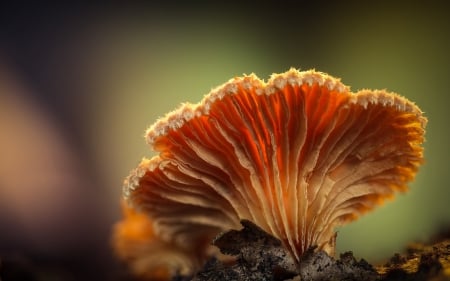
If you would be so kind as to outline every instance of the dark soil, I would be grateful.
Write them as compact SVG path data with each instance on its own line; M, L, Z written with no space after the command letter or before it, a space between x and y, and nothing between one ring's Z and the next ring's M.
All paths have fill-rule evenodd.
M208 261L202 270L192 277L180 276L175 277L172 281L242 281L263 280L280 281L317 281L321 280L348 281L356 280L361 281L385 281L396 280L419 281L428 280L439 281L450 280L450 232L429 244L416 243L409 246L404 254L395 254L386 264L376 266L370 264L364 260L357 260L351 252L343 253L337 260L326 253L312 248L303 257L298 265L282 245L281 241L270 235L249 221L242 221L243 229L239 231L233 230L222 233L212 243L219 248L223 254L231 257L225 262L214 258ZM0 281L19 280L39 281L44 280L91 280L91 274L77 272L76 274L68 270L67 263L36 263L32 260L19 255L4 257L0 257ZM119 264L113 264L110 269L107 280L131 281L136 280ZM99 280L105 278L96 278L92 280Z

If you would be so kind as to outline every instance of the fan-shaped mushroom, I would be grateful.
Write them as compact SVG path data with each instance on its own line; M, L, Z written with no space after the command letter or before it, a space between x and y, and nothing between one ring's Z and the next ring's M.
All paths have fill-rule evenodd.
M144 279L155 280L169 280L174 274L189 275L193 269L198 268L202 263L205 257L204 251L187 247L178 247L175 243L163 241L155 234L152 222L146 214L137 211L129 206L126 202L122 202L122 207L125 219L115 225L113 237L116 255L120 258L127 261L130 268L134 274ZM192 250L199 251L197 255L193 255Z
M204 256L207 249L205 242L210 240L221 231L240 227L240 219L249 220L281 240L297 261L308 248L315 245L331 254L334 249L334 228L358 217L398 191L405 191L422 161L424 128L427 120L415 104L397 94L380 91L362 90L354 94L336 78L312 70L303 72L292 69L282 74L274 74L266 84L254 75L235 78L213 90L198 104L185 104L156 122L147 132L147 142L160 154L150 159L144 159L125 181L124 194L131 204L147 215L152 223L156 238L184 250L188 246L199 250L190 253L195 256Z

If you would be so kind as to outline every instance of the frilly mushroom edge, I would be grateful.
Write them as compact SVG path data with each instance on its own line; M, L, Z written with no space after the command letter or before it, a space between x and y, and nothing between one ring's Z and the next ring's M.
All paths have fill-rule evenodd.
M334 229L359 217L399 191L406 191L408 182L413 179L423 159L424 130L427 120L415 104L401 96L381 90L364 90L354 93L338 79L320 72L290 70L284 73L272 75L267 84L253 75L237 77L214 89L197 104L186 103L159 120L146 131L147 143L159 154L151 159L144 159L125 181L124 194L129 204L147 216L154 232L154 238L191 255L192 260L202 260L212 251L208 243L221 231L240 228L240 219L250 220L282 241L297 262L309 247L316 246L330 254L334 253ZM181 265L168 265L171 274L184 270L193 273L201 262L187 270ZM161 251L148 253L149 256L165 254ZM115 240L116 245L122 241L120 234Z

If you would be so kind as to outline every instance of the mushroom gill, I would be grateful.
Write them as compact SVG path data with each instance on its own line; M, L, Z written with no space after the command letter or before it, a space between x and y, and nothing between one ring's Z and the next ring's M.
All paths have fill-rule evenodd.
M333 255L334 247L334 229L354 219L378 205L397 191L407 191L406 183L413 179L423 157L424 128L427 121L415 104L397 94L380 91L362 90L354 94L337 79L313 70L301 72L292 69L284 73L273 75L266 84L254 75L235 78L213 90L198 104L185 104L158 121L148 129L146 136L149 144L159 154L151 159L144 159L125 181L124 194L133 207L146 214L151 221L155 237L167 244L185 250L186 245L200 250L189 252L194 257L204 256L208 249L204 241L209 241L221 231L240 227L240 219L249 220L281 240L297 262L308 247L315 246Z

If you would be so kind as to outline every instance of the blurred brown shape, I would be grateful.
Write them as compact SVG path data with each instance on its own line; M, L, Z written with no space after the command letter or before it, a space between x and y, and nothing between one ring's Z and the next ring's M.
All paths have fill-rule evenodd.
M30 250L37 253L58 254L84 242L79 229L81 220L86 223L92 221L84 216L84 207L93 199L88 196L82 199L82 192L89 189L91 183L87 179L77 156L54 121L42 105L34 99L28 88L15 76L13 71L0 61L0 170L0 224L1 232L0 254Z
M124 194L134 208L148 215L156 238L180 248L188 246L197 250L189 252L194 258L203 257L208 250L204 241L211 241L220 231L240 228L240 219L249 220L280 240L297 263L305 251L313 246L330 254L334 254L335 227L349 222L375 207L398 191L407 191L406 183L413 179L422 161L424 128L427 120L415 104L398 95L384 91L363 90L354 94L337 79L316 71L301 72L293 69L281 74L274 74L266 84L254 75L235 78L215 89L198 104L186 104L155 123L147 132L147 142L160 154L150 159L144 159L125 181ZM192 273L199 268L191 268Z

